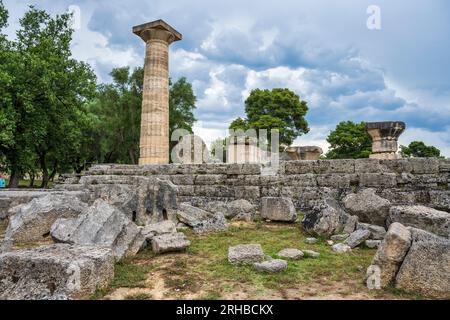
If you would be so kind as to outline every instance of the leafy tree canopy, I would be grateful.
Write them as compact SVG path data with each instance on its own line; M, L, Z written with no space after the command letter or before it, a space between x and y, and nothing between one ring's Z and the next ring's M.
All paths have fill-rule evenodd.
M400 151L403 157L415 157L428 158L437 157L437 158L441 157L441 151L437 148L433 146L429 146L425 145L425 143L421 141L413 141L407 146L400 146L401 151Z
M229 129L243 129L241 130L253 129L257 130L262 129L267 129L269 134L271 129L278 129L280 133L280 143L288 145L292 144L297 137L309 131L308 125L305 116L308 110L307 102L301 100L300 97L288 89L275 88L271 90L265 90L257 89L252 91L245 102L246 119L238 118L232 122Z
M132 71L127 67L113 69L111 75L113 80L112 84L99 85L96 99L89 104L89 111L91 115L93 126L87 136L86 154L90 154L88 162L113 163L136 164L139 158L140 123L143 88L144 69L140 67ZM192 133L192 127L196 119L192 113L195 108L196 98L193 92L191 84L185 78L181 78L173 84L170 80L169 105L169 120L170 134L177 129L184 129Z
M345 159L368 158L372 150L372 142L370 137L365 130L365 122L357 123L350 121L345 122L341 122L337 125L335 130L331 132L327 138L327 142L331 145L330 149L326 155L326 159Z
M72 58L70 47L73 31L70 25L71 16L67 14L52 16L42 10L31 7L20 20L20 27L15 42L3 39L0 53L2 63L0 67L0 121L5 129L0 136L0 151L5 160L6 169L11 173L10 186L17 186L20 176L26 173L32 174L39 169L43 176L43 186L47 185L49 178L58 171L67 170L75 159L74 154L79 148L86 116L85 101L93 96L95 89L95 76L89 66ZM0 24L5 24L5 13L0 8Z

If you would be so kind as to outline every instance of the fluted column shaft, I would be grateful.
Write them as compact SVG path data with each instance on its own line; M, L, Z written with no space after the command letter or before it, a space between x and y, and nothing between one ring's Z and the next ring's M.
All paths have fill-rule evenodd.
M182 39L182 35L161 19L133 27L133 33L139 36L146 44L143 87L143 93L141 117L140 154L139 165L156 164L165 164L169 163L169 61L169 45L174 42Z
M168 58L169 44L167 41L153 38L148 40L146 44L146 54L144 72L143 95L141 118L140 156L139 165L152 164L165 164L169 163L169 69Z

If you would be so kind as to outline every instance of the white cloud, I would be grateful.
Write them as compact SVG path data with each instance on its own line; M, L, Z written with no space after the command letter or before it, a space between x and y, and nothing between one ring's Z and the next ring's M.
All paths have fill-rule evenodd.
M441 150L441 154L446 157L450 157L450 126L442 129L445 130L434 132L420 128L407 128L404 133L400 136L399 140L399 144L406 145L413 141L423 141L425 144L434 146Z

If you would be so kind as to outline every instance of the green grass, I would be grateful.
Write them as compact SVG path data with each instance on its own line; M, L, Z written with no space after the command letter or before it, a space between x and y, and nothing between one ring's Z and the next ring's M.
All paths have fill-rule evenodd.
M112 288L122 288L120 287L134 288L145 287L144 283L147 278L147 274L151 271L151 267L147 265L134 264L132 260L126 260L115 265L115 276L113 281L111 285Z
M144 283L147 278L148 274L152 269L152 267L148 265L137 264L137 257L132 259L126 259L118 263L116 263L115 268L114 278L110 285L106 288L98 289L96 291L89 299L93 300L97 300L101 299L110 293L115 289L120 288L145 288L145 283ZM136 298L131 300L137 300ZM148 300L146 299L140 299L143 300Z
M188 251L190 255L208 256L204 263L196 267L196 271L204 277L211 279L219 279L251 284L258 287L277 289L287 287L293 283L307 283L321 277L325 277L332 281L338 281L342 278L361 275L361 269L365 270L369 266L375 251L367 249L361 249L345 254L339 254L332 252L330 247L322 239L315 244L308 244L304 243L306 236L301 232L300 227L288 225L277 226L260 225L260 226L243 228L231 227L227 231L206 236L199 236L191 235L192 244ZM239 266L231 265L227 260L228 247L245 243L260 243L266 255L276 258L276 253L282 249L287 248L307 249L317 251L321 256L317 259L310 259L306 258L296 261L290 261L286 271L278 274L268 274L256 272L251 266Z
M203 235L197 235L188 229L185 233L192 242L186 253L155 256L149 248L135 256L116 265L115 277L109 288L97 292L90 298L100 299L116 288L144 288L151 283L151 277L156 274L164 279L164 286L172 298L182 298L186 295L200 299L222 299L229 294L235 294L243 286L259 294L276 290L308 288L313 285L318 296L329 294L328 290L339 284L339 295L344 296L357 292L376 298L390 298L421 299L419 295L408 294L392 288L381 291L368 291L364 284L365 272L371 262L376 250L363 247L344 254L334 253L324 239L320 239L316 244L306 244L305 240L308 236L301 229L300 224L281 224L256 222L239 226L233 225L226 231ZM265 254L275 258L278 251L286 248L309 249L320 253L320 258L306 258L296 261L289 261L287 270L277 274L268 274L255 271L252 266L239 266L230 264L227 259L229 245L260 243ZM146 282L150 278L150 283Z

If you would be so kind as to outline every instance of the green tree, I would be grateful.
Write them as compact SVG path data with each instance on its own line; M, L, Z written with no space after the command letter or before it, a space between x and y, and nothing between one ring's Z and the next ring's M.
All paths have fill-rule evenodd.
M257 89L252 91L245 102L246 119L237 118L231 125L229 129L267 129L270 133L270 129L278 129L280 133L280 143L290 145L296 138L305 133L309 132L308 125L305 116L308 110L307 102L301 100L300 97L288 89L275 88L271 90L265 90Z
M52 17L44 11L30 7L20 22L20 27L15 41L3 40L1 54L3 59L0 69L0 90L1 102L0 121L6 122L7 131L2 130L0 148L11 176L9 187L16 187L21 176L28 172L36 172L37 165L43 177L42 187L46 187L50 178L55 175L58 170L67 169L79 148L82 135L82 124L86 118L85 102L95 93L95 76L89 66L72 58L70 46L72 38L71 17L68 13Z
M247 121L248 120L243 119L240 117L239 117L236 119L230 124L229 129L237 131L238 130L246 131L249 129L249 125Z
M441 157L441 151L437 148L433 146L429 146L425 145L425 143L421 141L413 141L407 146L400 146L402 156L408 158L408 157L431 158L435 157L437 158Z
M331 132L327 138L327 142L331 145L330 149L326 155L326 159L345 159L368 158L371 153L372 143L370 136L366 132L364 122L358 123L354 123L350 120L345 122L341 122L337 125L335 130Z
M183 129L191 133L194 133L192 127L196 120L193 113L196 108L196 97L193 92L192 86L184 76L174 83L169 78L169 84L170 88L169 95L169 137L172 137L173 132L178 129ZM170 141L170 150L177 144L177 141Z
M131 73L128 67L113 69L111 73L113 81L111 84L99 85L96 98L89 104L88 108L90 115L90 125L86 126L87 131L85 135L87 137L85 150L90 155L84 160L90 162L125 163L136 164L139 156L140 113L141 109L143 85L143 72L142 68L137 68Z
M170 129L170 133L177 129L184 129L193 134L192 127L196 119L193 113L196 107L196 97L193 92L192 86L184 76L174 83L170 82L170 87L169 106L170 110L169 115L170 119L169 123Z
M112 69L111 75L113 80L112 84L103 84L98 87L97 96L88 106L91 126L87 126L85 143L83 148L88 156L85 158L85 162L136 164L139 158L140 123L143 88L144 69L140 67L135 69L131 72L128 67ZM184 129L192 133L192 127L195 121L194 113L196 98L193 92L191 84L185 78L181 78L173 84L170 80L169 105L169 120L170 134L177 129Z

